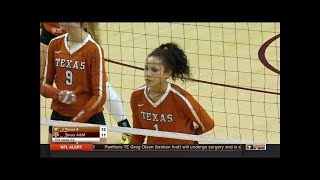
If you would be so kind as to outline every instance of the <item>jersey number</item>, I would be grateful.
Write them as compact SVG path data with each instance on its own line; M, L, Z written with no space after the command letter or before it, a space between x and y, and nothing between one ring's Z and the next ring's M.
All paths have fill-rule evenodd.
M159 130L158 125L159 124L154 124L155 129L158 131Z
M66 72L66 84L68 85L72 85L72 71L68 70Z

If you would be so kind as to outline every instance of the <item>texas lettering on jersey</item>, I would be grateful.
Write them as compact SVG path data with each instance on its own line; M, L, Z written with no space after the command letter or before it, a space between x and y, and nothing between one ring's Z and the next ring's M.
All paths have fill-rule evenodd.
M74 61L72 60L64 59L56 58L55 60L57 68L58 67L60 67L72 69L76 69L79 70L77 69L84 70L85 68L85 62Z
M161 114L146 112L141 111L142 119L149 121L160 122L169 122L169 123L173 121L173 115L171 114Z

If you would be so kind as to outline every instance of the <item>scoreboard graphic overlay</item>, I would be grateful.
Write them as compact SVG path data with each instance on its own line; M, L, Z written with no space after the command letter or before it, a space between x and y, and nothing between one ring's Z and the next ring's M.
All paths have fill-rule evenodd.
M106 139L107 137L107 128L106 126L104 127L53 127L52 140L52 144L50 144L50 150L93 150L93 143L100 143L102 139Z

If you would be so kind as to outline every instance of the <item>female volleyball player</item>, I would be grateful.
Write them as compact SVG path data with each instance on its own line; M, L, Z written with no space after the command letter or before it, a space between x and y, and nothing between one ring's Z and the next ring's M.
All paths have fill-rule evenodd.
M107 99L105 102L105 88L99 85L105 81L102 79L107 79L104 68L104 64L103 49L97 44L99 40L93 23L63 23L62 29L57 23L42 23L42 30L40 38L41 47L45 48L52 38L55 38L51 43L48 51L44 50L48 55L48 59L45 67L45 73L42 79L41 93L46 97L53 97L52 107L53 111L51 119L60 120L71 120L78 122L85 122L99 124L105 124L103 115L101 111L101 104L105 104L108 110L114 118L118 121L118 125L122 127L131 127L125 115L121 100L113 89L109 82L104 83L107 87ZM125 144L129 142L130 134L123 134L121 143ZM58 90L52 87L53 81L52 76L55 72L57 75L56 81ZM75 116L75 111L80 110L82 104L86 108L81 111ZM56 34L50 32L58 32L64 35L56 38ZM95 109L90 109L90 104L94 105ZM45 56L41 56L41 61L45 60ZM89 93L98 93L90 97ZM91 81L90 77L94 77L95 81ZM77 90L73 93L70 89ZM50 126L50 135L52 130ZM104 75L100 77L102 72ZM94 112L98 112L94 116ZM66 34L67 30L70 33ZM56 93L60 94L57 97ZM88 104L84 102L89 101ZM64 106L68 107L66 110Z
M40 23L40 30L41 28L40 35L40 78L43 77L43 72L45 64L45 60L47 51L48 45L51 40L52 39L56 37L66 33L66 30L62 29L59 25L59 23L55 22L46 23L42 22L44 23Z
M163 44L148 55L145 66L144 75L146 84L133 92L131 96L131 107L133 114L133 128L147 129L171 132L176 132L188 134L202 134L214 128L214 122L201 105L193 98L191 94L174 84L167 82L167 79L171 77L174 81L178 78L185 82L185 78L190 76L190 72L187 57L183 51L175 43L166 43L168 44ZM185 140L164 138L148 136L146 144L196 144L197 142L190 140ZM145 136L132 134L131 140L130 144L142 144L145 140Z

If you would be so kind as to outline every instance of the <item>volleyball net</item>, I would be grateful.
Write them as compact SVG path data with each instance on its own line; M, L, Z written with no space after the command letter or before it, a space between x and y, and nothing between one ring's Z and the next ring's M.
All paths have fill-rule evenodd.
M65 121L49 120L41 120L41 125L51 126L56 127L61 127L65 128L66 127L99 127L99 129L103 127L107 128L106 129L106 133L113 132L139 135L148 136L167 138L186 140L191 140L196 141L202 144L208 143L209 144L246 144L261 143L265 143L267 142L262 142L246 141L237 139L233 139L217 138L207 136L195 135L180 133L161 131L154 130L142 129L123 127L119 127L102 125L86 123L81 123ZM61 138L64 139L68 139L66 138ZM76 139L80 139L78 138L73 138ZM106 137L108 137L107 134Z

